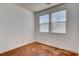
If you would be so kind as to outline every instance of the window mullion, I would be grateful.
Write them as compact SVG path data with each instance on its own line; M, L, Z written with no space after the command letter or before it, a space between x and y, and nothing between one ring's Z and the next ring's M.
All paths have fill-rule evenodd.
M49 32L51 32L51 12L49 15Z

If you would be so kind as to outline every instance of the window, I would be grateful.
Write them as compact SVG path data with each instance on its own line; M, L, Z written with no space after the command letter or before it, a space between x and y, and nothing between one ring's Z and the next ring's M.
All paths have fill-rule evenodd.
M39 28L40 32L49 32L49 15L48 14L46 15L40 16L39 19L39 26L40 24Z
M63 11L59 11L52 13L50 13L45 15L39 16L39 31L42 32L46 32L59 33L66 33L66 10L61 10Z
M62 10L64 11L60 11L53 13L51 13L51 32L58 33L66 33L66 10Z

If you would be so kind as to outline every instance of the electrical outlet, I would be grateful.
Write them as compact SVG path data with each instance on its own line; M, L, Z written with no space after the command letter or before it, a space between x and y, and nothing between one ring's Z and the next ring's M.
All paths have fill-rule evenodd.
M16 43L18 44L20 42L17 41Z
M24 43L24 40L23 41Z

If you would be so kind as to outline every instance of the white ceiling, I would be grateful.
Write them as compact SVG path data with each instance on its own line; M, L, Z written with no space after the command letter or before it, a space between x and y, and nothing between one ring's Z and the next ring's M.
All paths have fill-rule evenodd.
M36 12L49 8L57 5L61 3L53 3L49 4L43 3L16 3L16 5L17 5L30 10L34 12Z

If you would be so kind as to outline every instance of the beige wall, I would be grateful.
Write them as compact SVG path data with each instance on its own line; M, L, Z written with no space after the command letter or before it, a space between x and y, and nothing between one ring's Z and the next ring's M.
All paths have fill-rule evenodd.
M4 52L11 49L18 47L24 44L30 43L31 42L35 40L33 40L34 38L34 16L33 12L30 11L26 9L24 9L18 6L13 4L7 4L9 3L5 4L0 4L0 53L3 52Z
M50 45L58 47L68 49L66 50L76 51L77 52L79 48L79 38L77 37L78 29L77 31L78 27L77 25L78 19L79 16L77 15L79 8L77 11L77 4L73 4L75 3L71 4L63 4L54 8L50 9L46 11L43 11L39 13L34 14L36 15L36 27L35 25L36 29L36 33L34 34L36 34L35 39L36 37L36 41L39 41L47 44ZM66 25L67 29L67 33L66 34L62 34L48 33L40 33L38 30L38 16L41 15L51 12L54 12L59 10L63 10L63 9L67 10L67 27ZM78 3L78 5L79 5L79 4Z

